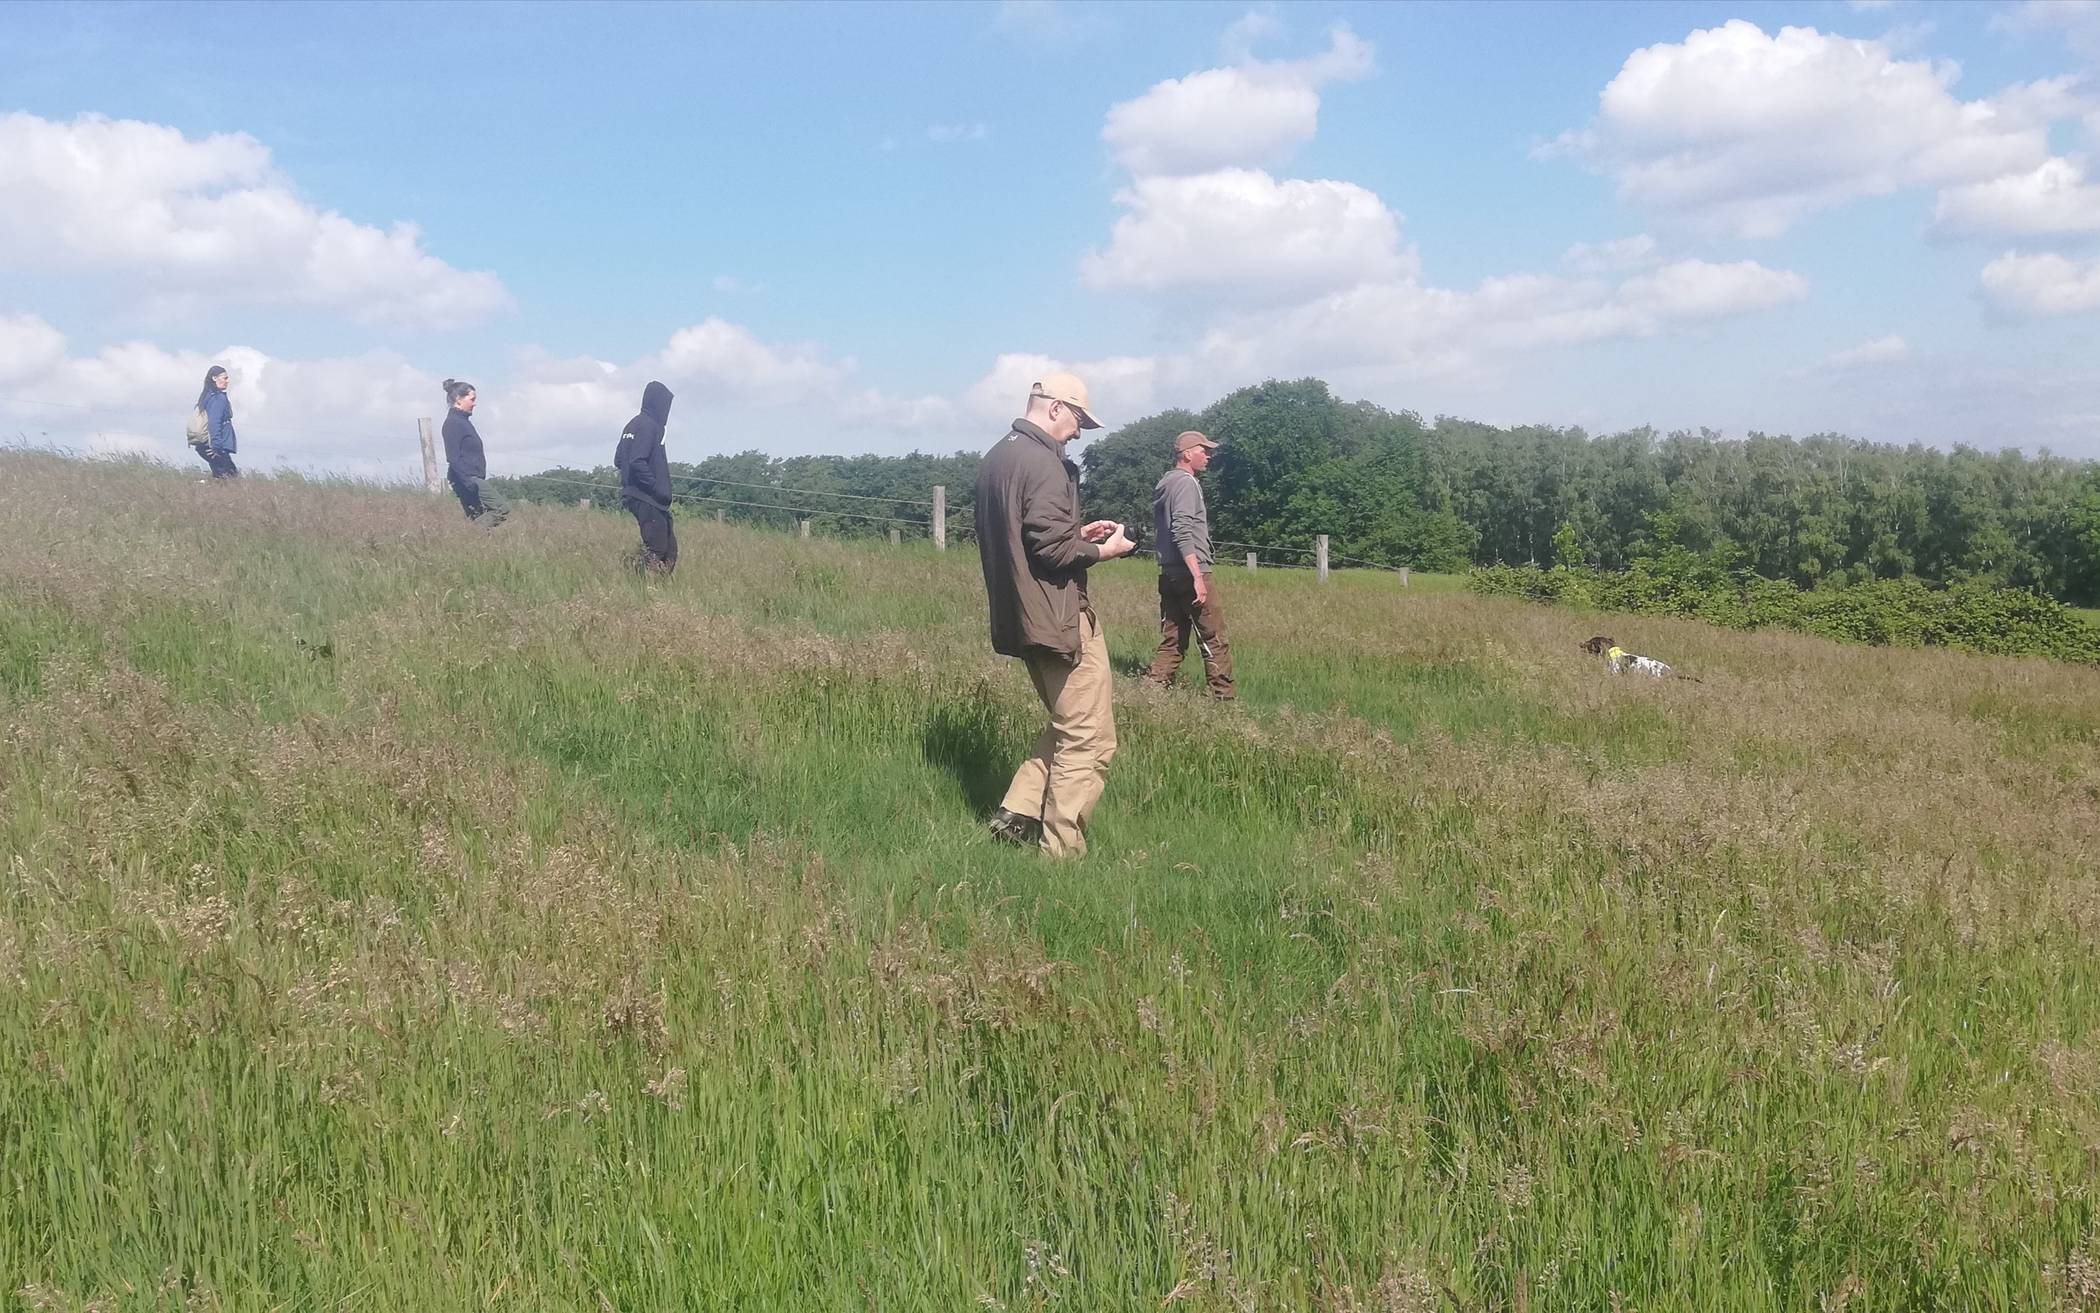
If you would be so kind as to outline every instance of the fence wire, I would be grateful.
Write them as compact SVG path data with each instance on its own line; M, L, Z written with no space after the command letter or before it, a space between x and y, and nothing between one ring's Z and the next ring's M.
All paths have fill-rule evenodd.
M1299 548L1280 545L1267 545L1216 540L1214 545L1221 547L1234 547L1261 552L1289 553L1311 557L1317 557L1317 548ZM1329 552L1329 564L1337 562L1359 565L1371 568L1396 571L1408 567ZM1315 568L1283 563L1268 563L1275 568Z
M813 508L754 502L673 491L673 500L711 503L780 512L786 514L823 515L839 518L850 518L908 525L930 529L930 521L822 508ZM620 486L540 475L524 476L540 482L566 486L620 492Z

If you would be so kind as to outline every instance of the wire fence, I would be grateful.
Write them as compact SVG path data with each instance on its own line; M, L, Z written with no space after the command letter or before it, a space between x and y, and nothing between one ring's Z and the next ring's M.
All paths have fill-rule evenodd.
M679 475L673 477L691 483L701 483L798 495L833 497L860 501L885 502L933 508L934 503L929 500L850 493L818 489L796 488L777 485L741 482L703 475Z
M713 498L692 492L671 492L672 499L681 502L712 502L726 506L747 506L753 510L779 510L780 515L828 515L837 519L869 519L895 525L917 525L922 529L930 529L932 522L925 519L904 519L895 515L870 515L863 510L835 510L826 506L782 506L777 502L740 502L734 498ZM620 492L618 483L589 483L583 479L557 479L552 475L524 475L534 483L560 483L565 487L593 487L600 492Z
M1214 540L1214 546L1239 548L1260 553L1285 553L1317 558L1318 548L1299 548L1282 545L1270 545ZM1327 556L1330 563L1339 562L1383 570L1396 571L1409 568L1403 565L1338 554L1330 551ZM1313 566L1281 562L1263 562L1267 568L1317 568Z

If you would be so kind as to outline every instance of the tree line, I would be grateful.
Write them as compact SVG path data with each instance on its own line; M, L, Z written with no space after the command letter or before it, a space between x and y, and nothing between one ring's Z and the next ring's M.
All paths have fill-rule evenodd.
M1339 400L1320 379L1300 379L1244 387L1199 412L1175 409L1139 419L1088 445L1081 454L1086 514L1148 525L1152 486L1169 462L1173 435L1194 427L1225 443L1207 476L1214 539L1305 548L1323 532L1338 555L1428 570L1507 564L1619 568L1678 549L1810 589L1889 579L2020 587L2079 604L2100 603L2100 465L2050 455L1873 443L1833 435L1721 437L1708 430L1660 435L1648 428L1595 437L1578 427L1502 427ZM790 504L925 520L926 507L766 491L793 488L925 501L936 482L948 486L950 537L967 540L977 454L778 458L749 452L672 466L678 491L761 505L692 504L736 521L791 527L795 515L769 507ZM610 467L501 481L515 496L616 505L616 493L533 488L550 477L616 485ZM881 535L893 524L818 514L827 532Z

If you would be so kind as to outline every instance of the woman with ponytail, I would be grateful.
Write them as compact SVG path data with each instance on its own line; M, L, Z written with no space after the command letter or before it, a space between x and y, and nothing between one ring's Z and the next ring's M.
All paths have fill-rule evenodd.
M232 458L237 446L228 389L231 380L225 366L215 365L208 370L188 428L188 441L210 468L214 479L232 479L240 477Z
M471 419L477 400L476 389L471 385L448 378L443 385L449 407L442 429L448 467L448 478L468 519L474 521L487 520L488 528L500 524L510 512L507 502L499 495L485 486L486 466L483 443Z

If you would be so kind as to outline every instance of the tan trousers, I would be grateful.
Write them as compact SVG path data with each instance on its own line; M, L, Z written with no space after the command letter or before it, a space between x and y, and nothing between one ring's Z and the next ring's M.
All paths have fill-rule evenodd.
M1050 717L1031 754L1019 767L1002 804L1006 810L1042 820L1042 848L1054 857L1080 856L1087 852L1083 829L1103 791L1108 767L1117 749L1108 648L1096 618L1082 614L1082 648L1076 666L1058 654L1035 652L1025 658L1032 682Z

